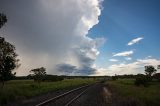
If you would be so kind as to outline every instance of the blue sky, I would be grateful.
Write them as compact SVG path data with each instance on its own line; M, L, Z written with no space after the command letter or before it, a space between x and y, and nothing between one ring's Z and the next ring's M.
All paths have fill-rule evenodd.
M97 59L96 61L96 65L100 67L107 67L112 64L114 63L109 61L108 60L112 58L120 60L119 63L126 61L123 57L113 57L113 53L118 53L120 52L133 50L134 54L131 56L132 60L126 62L133 62L137 60L138 59L146 58L147 56L151 56L154 58L159 59L160 55L159 43L160 39L160 29L159 31L160 25L160 1L158 0L104 0L103 4L103 9L100 17L99 18L99 23L96 25L90 30L88 35L92 37L92 38L99 37L103 37L106 39L106 43L100 48L100 54ZM139 42L130 46L126 44L133 39L138 38L138 37L142 37L145 39L143 39Z

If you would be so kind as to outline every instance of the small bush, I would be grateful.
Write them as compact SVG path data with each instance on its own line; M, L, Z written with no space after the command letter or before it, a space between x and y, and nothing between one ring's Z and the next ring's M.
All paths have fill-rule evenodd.
M160 73L157 73L153 75L153 78L158 79L156 80L160 82Z
M54 82L57 81L61 81L65 79L61 76L53 75L46 75L43 80L44 81L50 81Z
M33 88L37 88L37 85L33 84L30 84L30 87Z
M142 77L137 77L134 84L137 86L143 85L145 87L149 86L148 85L148 78L145 76L140 76Z
M112 80L117 80L119 78L116 76L112 76Z

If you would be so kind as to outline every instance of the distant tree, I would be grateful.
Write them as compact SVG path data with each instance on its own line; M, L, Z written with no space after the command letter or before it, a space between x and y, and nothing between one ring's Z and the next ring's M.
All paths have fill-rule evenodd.
M5 38L1 37L0 38L0 82L2 82L2 87L4 86L4 82L11 79L16 73L12 73L13 69L14 69L20 65L18 63L19 59L17 59L17 57L18 56L16 52L15 51L15 46L6 41ZM0 14L0 29L7 21L7 19L5 15L4 14Z
M137 75L135 80L134 83L137 87L138 86L143 85L145 87L149 86L148 79L148 77L144 75Z
M156 80L160 81L160 73L157 73L153 75L153 78L158 79Z
M33 69L29 72L34 73L32 75L34 79L34 81L38 82L40 85L41 80L42 82L45 77L46 73L46 69L43 67L39 68Z
M43 81L47 81L47 82L51 81L55 82L53 81L60 81L64 79L63 76L51 75L45 75L45 79L44 77Z
M115 76L112 76L112 80L117 80L118 79L118 75L115 74Z
M153 76L152 76L157 70L151 65L147 66L145 66L145 70L147 81L152 81Z
M7 18L5 14L1 13L0 14L0 28L7 22Z
M151 77L153 73L155 73L157 70L151 65L147 66L145 66L145 71L146 75L150 76Z
M144 77L145 75L146 74L137 73L139 74L135 75L137 77Z

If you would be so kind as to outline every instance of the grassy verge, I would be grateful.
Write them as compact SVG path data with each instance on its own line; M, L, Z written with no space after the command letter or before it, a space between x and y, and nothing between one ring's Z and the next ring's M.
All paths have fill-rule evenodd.
M63 89L67 89L82 85L92 83L95 81L92 79L66 79L66 80L54 82L43 82L39 85L37 84L32 80L16 80L8 81L5 85L3 89L1 87L0 90L0 104L4 104L8 102L6 101L12 101L16 99L16 98L20 98L24 97L24 98L33 96L44 93L51 91L54 91Z
M117 94L122 96L128 98L128 97L137 99L144 103L145 105L150 106L160 106L160 83L158 82L151 82L149 87L144 87L142 86L138 87L134 85L134 80L124 79L118 79L120 80L112 81L108 81L108 85L112 88L113 92L116 92Z

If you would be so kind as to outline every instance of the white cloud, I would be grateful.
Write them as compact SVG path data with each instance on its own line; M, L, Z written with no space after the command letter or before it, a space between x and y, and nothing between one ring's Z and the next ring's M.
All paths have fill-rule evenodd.
M109 61L114 62L120 61L116 59L109 59Z
M129 50L131 51L126 51L114 54L113 56L124 56L124 57L132 55L134 53L133 50Z
M84 74L84 71L92 70L94 71L91 67L94 61L99 53L98 48L101 43L106 41L104 38L99 38L93 39L87 36L89 30L100 21L98 19L101 13L100 6L100 0L40 0L16 0L13 2L11 7L9 1L4 0L0 4L0 9L6 14L8 18L8 22L0 33L2 35L9 41L15 45L20 59L21 66L18 70L17 75L27 75L30 69L39 67L43 66L47 68L47 73L54 74L60 74L62 73L56 70L57 64L65 63L65 65L58 65L64 67L75 69L80 69ZM86 70L83 69L87 66ZM73 73L73 71L70 72Z
M159 66L160 64L160 60L158 59L151 58L149 59L144 58L146 59L138 59L137 61L130 63L126 63L114 64L106 68L101 68L97 69L98 71L97 70L97 75L113 75L117 74L121 75L124 74L136 74L140 73L144 74L144 66L149 65L153 65L156 69L158 64Z
M139 42L143 39L145 39L143 37L140 37L136 38L130 41L127 45L131 46L132 45Z
M131 57L127 57L124 59L128 60L132 60L132 58Z
M147 56L146 59L152 58L152 56Z

